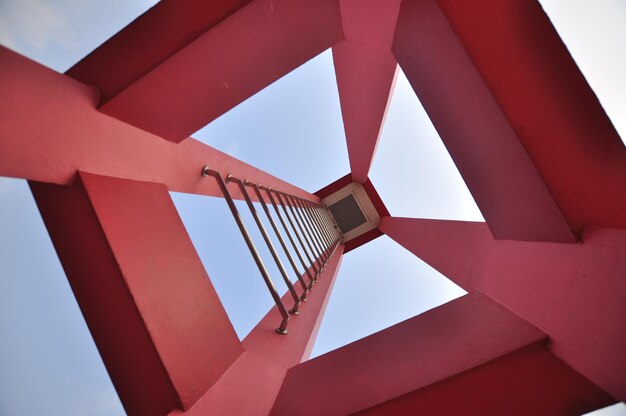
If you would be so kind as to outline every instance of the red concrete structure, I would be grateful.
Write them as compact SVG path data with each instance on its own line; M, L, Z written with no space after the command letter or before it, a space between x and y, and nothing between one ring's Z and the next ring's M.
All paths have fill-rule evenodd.
M64 74L59 74L4 48L0 48L0 175L27 178L83 314L128 415L393 415L438 414L578 415L626 398L626 149L538 2L515 0L407 0L248 0L211 2L163 0ZM284 336L274 333L281 311L274 307L243 342L239 341L169 197L168 190L223 197L218 181L199 175L205 164L226 179L228 175L285 192L311 205L301 208L314 257L302 277L315 273L317 282ZM332 46L352 173L313 195L190 138L190 134L298 66ZM470 292L464 297L320 357L307 361L344 253L384 233ZM487 224L390 217L367 176L395 78L399 63L428 113L485 218ZM316 204L350 184L361 186L380 218L374 229L338 244ZM242 199L246 188L230 184L232 197ZM300 203L293 199L280 204L289 209Z

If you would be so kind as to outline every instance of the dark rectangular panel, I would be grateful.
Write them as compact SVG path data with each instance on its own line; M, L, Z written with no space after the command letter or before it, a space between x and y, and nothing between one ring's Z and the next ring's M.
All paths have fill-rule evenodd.
M350 195L345 198L340 200L334 204L330 205L329 208L339 227L344 234L357 227L363 224L367 221L356 201L353 195Z

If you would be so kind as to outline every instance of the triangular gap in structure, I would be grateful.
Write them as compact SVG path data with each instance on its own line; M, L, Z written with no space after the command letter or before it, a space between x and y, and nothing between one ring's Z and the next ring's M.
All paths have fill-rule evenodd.
M312 192L332 182L349 170L348 156L345 146L345 138L331 50L329 49L275 82L195 133L193 137L232 156L251 164L295 185Z
M170 192L170 194L191 240L239 338L243 340L248 334L267 313L275 305L265 285L261 275L224 199L199 195ZM235 203L242 219L279 294L284 295L288 289L279 271L245 202L238 199ZM298 294L302 294L302 287L295 281L297 277L290 265L259 203L255 203L255 208ZM277 218L271 214L279 229L283 232ZM290 298L285 305L289 310L293 305ZM287 246L294 258L292 247Z
M386 236L382 236L352 251L344 257L312 354L312 358L338 348L391 326L464 295L466 292L408 251Z
M403 217L479 221L484 220L465 183L427 114L403 72L399 69L393 94L371 171L370 176L387 207L393 216Z
M622 1L609 1L599 4L592 2L579 2L575 4L554 0L538 0L580 70L595 93L622 140L626 145L626 83L622 82L626 68L626 60L623 53L623 39L626 39L626 4Z

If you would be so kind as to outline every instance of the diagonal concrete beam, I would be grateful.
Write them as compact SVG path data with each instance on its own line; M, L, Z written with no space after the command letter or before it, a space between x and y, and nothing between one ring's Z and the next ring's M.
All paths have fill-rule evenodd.
M499 240L491 239L486 224L469 222L392 218L384 218L380 229L404 247L469 291L480 291L508 308L514 313L543 330L550 338L552 351L560 359L618 399L626 401L626 334L623 330L626 325L626 307L622 294L626 292L626 230L595 227L586 228L580 244L563 244Z
M479 8L472 0L438 0L439 7L502 113L530 158L569 225L577 234L589 225L626 229L626 192L619 191L626 189L626 148L598 100L538 1L490 0L481 3Z
M315 201L319 198L263 171L190 138L177 145L101 113L96 108L96 93L94 89L49 69L5 48L0 47L0 110L0 175L56 184L71 184L79 170L107 176L162 183L171 191L216 196L222 195L216 182L208 178L202 178L200 173L203 166L208 165L225 177L229 174ZM233 189L233 197L241 199L241 193Z
M375 334L290 369L271 415L297 414L303 416L324 415L328 416L353 414L379 405L385 410L389 401L414 395L421 401L395 406L394 413L375 408L370 414L418 414L420 409L445 408L448 401L460 405L473 398L487 409L499 408L515 410L514 403L553 398L558 404L557 408L570 408L569 414L574 415L577 410L590 410L615 401L591 383L551 356L545 347L546 337L541 331L482 294L475 293L465 296ZM467 383L447 382L452 378L471 377L482 378L480 367L489 367L502 378L489 378L505 387L505 396L499 397L475 392L483 387L467 388ZM512 366L519 367L518 356L529 362L534 371L524 373L506 372ZM547 385L559 390L560 395L542 388ZM533 389L516 389L527 385L538 385ZM442 401L440 392L450 393ZM579 406L572 408L570 404L575 400Z
M390 217L383 217L379 226L379 230L424 261L465 290L472 293L475 289L487 256L492 246L494 239L485 223L479 222L453 221Z
M31 182L31 188L80 308L114 385L126 410L129 415L163 415L175 409L190 409L244 351L167 191L163 185L81 173L73 185L67 186Z
M281 318L275 306L243 341L245 351L229 370L203 397L194 408L187 412L173 412L169 416L204 416L208 414L218 414L222 416L245 416L268 415L287 374L288 369L308 359L313 347L343 256L343 245L339 245L335 252L330 258L313 291L309 294L307 302L301 306L300 315L294 316L289 328L289 334L285 336L277 335L274 329ZM303 406L307 406L309 399L304 396L297 399ZM287 301L288 293L284 299ZM288 414L301 414L297 412Z
M104 89L103 101L99 108L103 112L173 142L180 142L219 116L328 48L341 39L342 35L338 0L268 0L232 1L224 2L170 1L157 5L69 71L70 75ZM123 67L127 59L134 65L128 71ZM165 42L161 43L160 28L165 30ZM143 53L144 43L149 43L147 51Z
M352 177L356 182L365 183L372 163L393 89L397 72L397 63L391 51L393 35L400 5L400 0L387 1L375 0L341 0L341 16L345 39L333 47L333 58L341 106Z
M495 237L501 239L565 242L575 242L576 238L553 196L509 121L472 60L459 36L436 0L408 0L402 2L393 48L393 52L439 134ZM488 22L476 22L475 28L492 24ZM541 107L541 101L531 104ZM485 9L474 5L474 9ZM508 28L498 35L508 32Z
M479 416L489 414L504 414L513 416L542 415L578 416L615 403L614 399L557 358L542 345L533 344L450 378L355 414L361 416L382 416L424 414L461 414L471 416Z

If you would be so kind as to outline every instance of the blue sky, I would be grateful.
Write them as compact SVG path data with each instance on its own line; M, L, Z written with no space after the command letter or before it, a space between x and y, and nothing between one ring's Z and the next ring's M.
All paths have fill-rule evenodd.
M0 415L119 415L124 413L77 306L25 181L0 178L0 315ZM211 123L193 136L204 142L312 192L348 173L349 165L330 51L326 51ZM320 355L462 295L463 291L385 236L346 255L313 354ZM405 77L400 73L370 176L393 216L401 216L482 221L480 213ZM0 0L0 42L61 73L153 4L154 1ZM173 193L174 203L241 339L273 304L222 199ZM618 40L626 38L626 6L618 0L596 2L547 0L543 4L622 136L626 138L626 87L621 75L626 71L626 51ZM240 204L245 219L279 289L286 290L245 208ZM626 415L623 405L603 412L607 415ZM399 178L411 178L411 185Z

